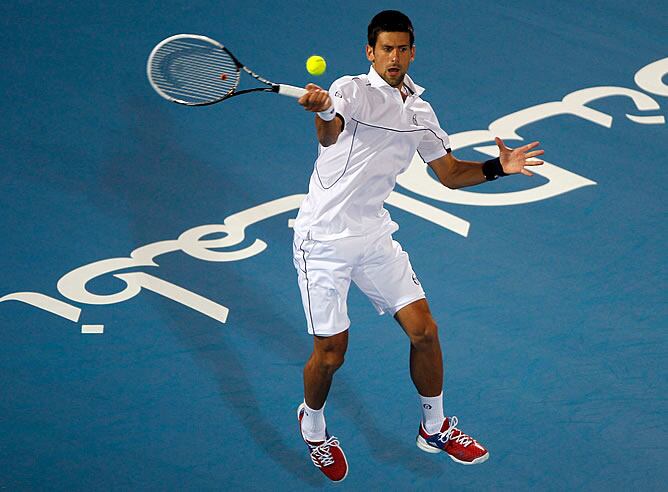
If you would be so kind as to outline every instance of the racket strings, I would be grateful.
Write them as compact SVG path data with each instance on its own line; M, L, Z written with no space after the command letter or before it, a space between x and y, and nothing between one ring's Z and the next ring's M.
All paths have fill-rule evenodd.
M200 99L207 99L221 97L234 88L238 79L235 66L214 59L210 56L200 56L190 53L178 52L166 58L161 64L157 77L167 90L171 90Z
M220 90L222 88L226 92L234 86L236 67L224 53L218 53L212 49L209 53L200 54L192 50L184 51L180 49L169 52L161 67L164 80L173 80L186 87Z
M237 65L228 53L221 48L196 39L177 39L163 45L154 53L150 73L154 83L169 96L185 102L194 104L208 102L220 99L235 89L238 84L240 75Z

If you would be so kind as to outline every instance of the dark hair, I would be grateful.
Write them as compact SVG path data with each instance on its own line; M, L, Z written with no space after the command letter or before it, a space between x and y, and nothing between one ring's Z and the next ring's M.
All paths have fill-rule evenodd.
M399 11L393 10L385 10L375 15L368 26L368 43L371 47L375 47L377 39L379 33L384 32L408 32L410 36L410 45L414 46L414 32L412 24L410 20L406 15Z

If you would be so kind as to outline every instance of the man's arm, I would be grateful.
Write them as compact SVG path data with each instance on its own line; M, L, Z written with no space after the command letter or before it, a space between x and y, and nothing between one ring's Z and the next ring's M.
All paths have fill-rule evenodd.
M305 110L316 113L328 111L332 106L332 102L328 92L314 84L308 84L306 87L307 93L298 100L298 103L303 106ZM326 147L335 143L343 129L343 120L339 115L335 115L332 120L326 121L316 114L315 121L318 141L322 146Z
M485 182L487 179L483 173L483 162L465 161L457 159L451 152L428 163L433 170L442 184L448 188L455 189L476 185ZM527 159L544 154L543 150L530 151L538 146L540 142L533 142L524 146L513 149L507 148L501 139L497 137L495 140L499 149L499 157L501 168L505 174L514 174L521 173L532 177L532 173L524 167L529 166L541 165L544 161L536 160L527 161Z

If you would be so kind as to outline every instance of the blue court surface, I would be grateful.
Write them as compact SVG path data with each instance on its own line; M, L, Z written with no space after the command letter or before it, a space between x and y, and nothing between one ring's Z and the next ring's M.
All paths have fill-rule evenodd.
M547 163L533 177L515 176L456 192L439 187L418 157L400 180L386 207L401 227L397 234L425 289L445 347L445 413L458 415L462 428L490 448L490 460L479 466L463 467L442 456L423 453L415 445L420 407L408 373L408 340L392 317L379 317L359 290L352 288L348 305L352 324L346 364L336 375L327 406L328 430L341 439L351 466L341 490L665 490L668 482L667 433L666 184L668 180L668 12L665 2L575 1L316 2L40 2L8 1L0 8L3 38L0 228L0 490L308 490L334 486L312 465L298 433L295 411L303 396L301 370L311 350L292 261L292 220L306 189L317 151L312 119L291 98L256 93L204 108L187 108L162 100L147 83L145 63L152 46L173 33L203 33L226 44L243 63L272 80L301 86L312 80L324 87L343 74L367 73L366 26L377 11L395 7L410 15L416 30L416 58L410 73L436 111L458 158L488 160L498 135L511 147L540 139ZM303 64L311 53L326 57L329 70L321 77L309 77Z

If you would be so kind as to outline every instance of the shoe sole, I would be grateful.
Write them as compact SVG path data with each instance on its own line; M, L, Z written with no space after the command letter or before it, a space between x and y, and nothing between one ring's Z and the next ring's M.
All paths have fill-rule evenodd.
M416 444L419 449L425 452L433 454L444 453L448 456L454 461L460 464L467 465L473 465L482 463L486 461L489 457L489 451L484 455L477 458L470 462L464 461L458 459L446 452L441 449L430 446L427 442L422 436L418 435L416 440Z
M304 402L298 406L297 413L297 418L299 427L300 435L306 444L308 449L310 450L308 444L304 438L301 429L301 423L299 418L302 411L304 407ZM349 466L345 454L341 448L341 452L346 465L346 473L341 479L337 480L332 479L328 477L327 478L331 481L335 483L339 483L343 481L347 477L349 470Z

